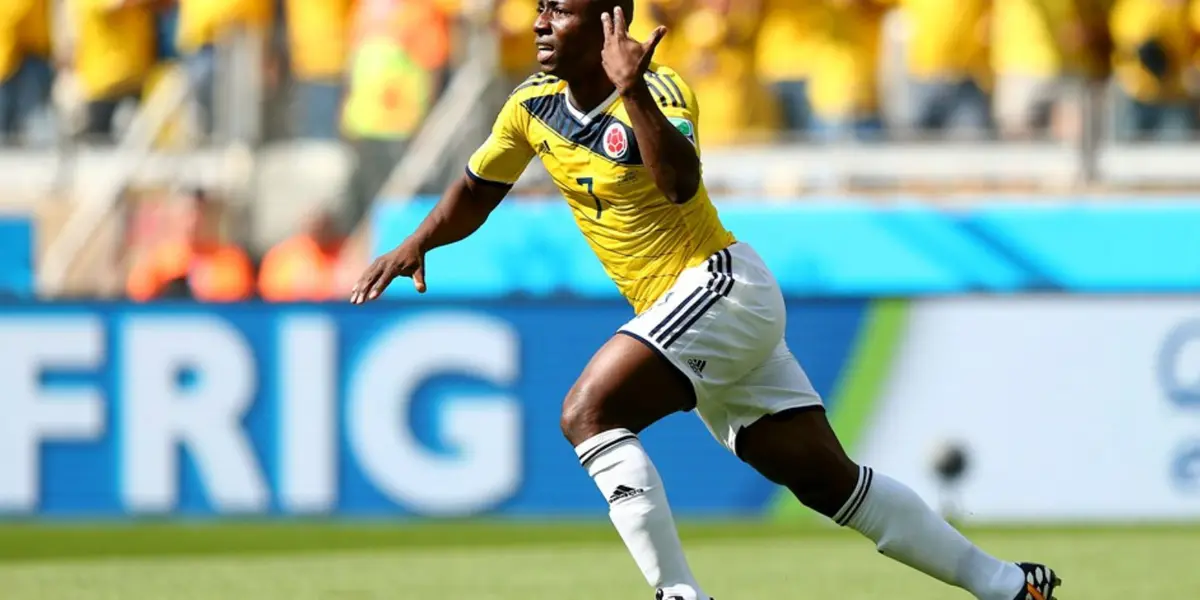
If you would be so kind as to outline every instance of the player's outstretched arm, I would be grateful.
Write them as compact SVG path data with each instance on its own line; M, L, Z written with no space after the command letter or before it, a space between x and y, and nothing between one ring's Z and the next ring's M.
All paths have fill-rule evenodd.
M478 230L507 194L509 187L495 186L477 182L465 175L450 187L412 235L394 249L375 260L359 279L351 294L351 303L358 304L377 299L396 277L411 277L418 292L425 293L424 255L430 250L462 240Z
M629 36L625 17L621 8L617 7L613 12L602 16L605 38L602 56L604 69L622 97L640 150L643 162L650 171L658 188L673 203L680 204L692 199L699 189L701 180L699 156L689 140L672 125L656 104L644 79L644 75L650 64L654 50L666 31L664 27L657 28L646 43L638 42Z

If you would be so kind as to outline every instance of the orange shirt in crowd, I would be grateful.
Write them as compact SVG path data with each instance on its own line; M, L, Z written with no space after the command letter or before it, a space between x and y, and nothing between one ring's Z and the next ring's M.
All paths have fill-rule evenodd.
M253 294L254 286L253 270L249 259L241 249L233 245L219 244L197 246L184 242L176 242L154 249L131 269L127 281L127 294L133 301L144 302L153 300L160 296L171 282L186 277L193 297L200 302L232 302L247 299Z
M338 297L340 292L337 285L337 273L340 253L338 249L324 249L310 235L297 235L272 248L264 258L260 270L259 293L264 300L277 302L322 301Z

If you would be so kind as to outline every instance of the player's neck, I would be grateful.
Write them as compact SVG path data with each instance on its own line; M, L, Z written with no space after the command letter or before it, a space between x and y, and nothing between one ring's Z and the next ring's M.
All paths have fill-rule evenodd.
M591 74L566 80L568 89L568 99L580 113L588 113L609 99L612 95L616 88L602 71L598 74Z

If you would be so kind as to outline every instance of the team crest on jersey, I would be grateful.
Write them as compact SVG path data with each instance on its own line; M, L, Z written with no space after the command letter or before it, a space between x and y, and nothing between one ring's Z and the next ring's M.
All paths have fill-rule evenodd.
M626 129L622 124L613 122L606 130L603 139L603 145L605 153L611 158L616 159L622 159L627 153L630 145Z

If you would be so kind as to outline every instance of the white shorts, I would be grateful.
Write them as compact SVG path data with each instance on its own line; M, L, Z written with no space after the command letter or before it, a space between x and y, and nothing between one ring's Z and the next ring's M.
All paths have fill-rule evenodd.
M762 417L789 409L822 405L822 401L783 339L786 325L785 303L779 285L758 254L746 243L737 243L711 256L704 264L684 270L675 285L653 305L620 329L621 333L635 337L662 355L689 379L695 391L696 411L711 433L735 454L737 433Z

